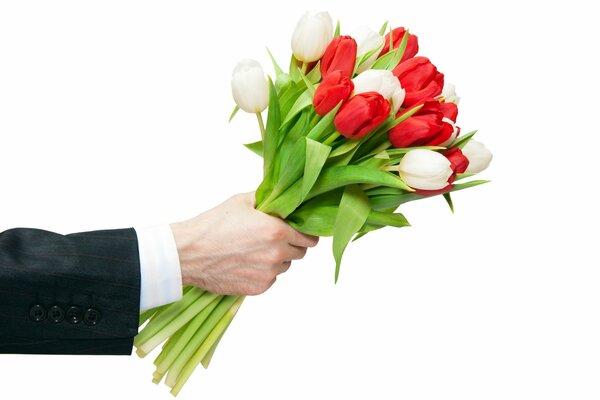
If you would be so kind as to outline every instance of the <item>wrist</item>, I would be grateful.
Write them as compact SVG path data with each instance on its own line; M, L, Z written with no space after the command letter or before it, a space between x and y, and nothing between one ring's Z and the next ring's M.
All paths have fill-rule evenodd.
M183 285L189 285L193 283L197 284L198 280L198 275L202 270L201 254L206 254L203 248L203 242L202 238L207 236L199 230L202 225L195 220L201 216L194 218L194 219L170 224L171 231L172 231L178 254L182 280Z

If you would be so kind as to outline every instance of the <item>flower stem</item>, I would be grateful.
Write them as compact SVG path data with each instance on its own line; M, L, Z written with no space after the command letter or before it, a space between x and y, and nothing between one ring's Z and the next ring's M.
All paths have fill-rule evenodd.
M155 307L157 308L150 309L143 312L140 315L138 327L142 325L155 314L162 308L160 307Z
M178 356L169 369L167 377L165 382L167 386L174 387L179 381L178 376L189 360L202 345L209 334L238 299L238 296L225 296L202 325L196 332L192 338Z
M146 354L150 352L161 343L176 332L186 324L211 303L215 299L220 296L211 292L206 292L179 315L139 347Z
M233 319L244 299L244 297L235 298L234 304L227 308L225 315L224 314L215 325L201 345L193 355L178 376L176 384L172 388L171 393L176 397L197 366L207 355L211 349L217 342Z
M171 347L165 357L163 357L157 365L157 371L163 374L167 372L175 360L190 341L196 332L220 302L224 296L220 296L216 298L193 319L185 329L180 329L176 334L181 333L181 337L174 346Z
M202 359L201 363L206 370L209 366L213 356L223 336L229 325L228 323L227 325L215 343L210 349L206 356Z
M306 75L306 74L308 67L308 63L304 62L302 62L301 71L302 74L305 75Z
M261 138L264 142L265 136L265 128L264 123L261 112L257 112L256 114L260 130L261 134Z
M138 333L134 340L134 344L138 349L138 356L140 353L140 347L155 335L170 322L186 309L204 293L204 291L198 288L194 288L186 293L180 301L171 304L158 315L150 321L142 331ZM142 353L146 353L143 350Z
M322 144L329 145L335 141L340 135L340 133L336 131L335 130Z

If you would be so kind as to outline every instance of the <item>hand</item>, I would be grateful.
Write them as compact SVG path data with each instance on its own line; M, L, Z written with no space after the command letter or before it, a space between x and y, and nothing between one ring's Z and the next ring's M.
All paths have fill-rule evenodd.
M273 285L278 275L288 270L292 261L303 258L308 248L317 245L318 238L298 232L280 219L255 210L255 196L252 192L236 195L218 206L203 213L187 221L171 224L179 255L184 285L193 285L218 294L247 295L256 295L264 292Z

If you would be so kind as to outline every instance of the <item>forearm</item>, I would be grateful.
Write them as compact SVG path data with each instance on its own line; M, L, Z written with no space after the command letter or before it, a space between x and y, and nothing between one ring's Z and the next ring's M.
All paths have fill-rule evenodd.
M0 353L77 354L131 354L133 337L137 334L140 292L139 255L136 235L134 229L109 230L62 235L37 229L13 229L0 234Z

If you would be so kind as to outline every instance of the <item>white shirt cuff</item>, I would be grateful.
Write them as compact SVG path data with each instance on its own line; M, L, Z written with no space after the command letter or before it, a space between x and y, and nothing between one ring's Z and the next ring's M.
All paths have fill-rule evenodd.
M165 224L151 227L134 227L138 240L140 263L141 286L140 301L140 312L159 306L177 301L182 298L182 279L179 258L174 237L169 225Z

